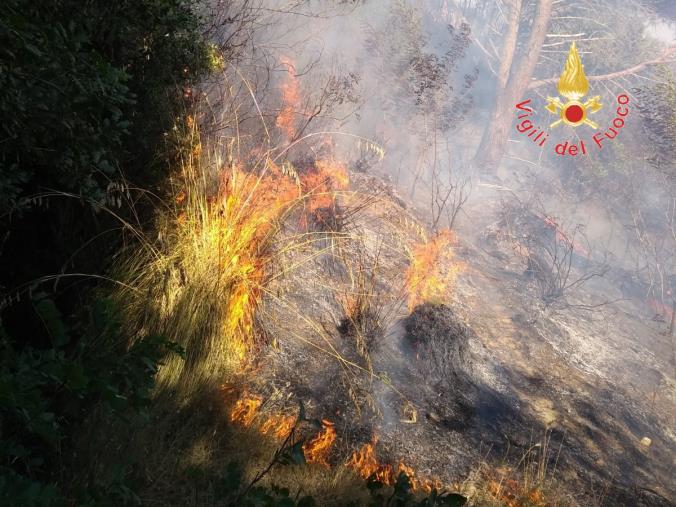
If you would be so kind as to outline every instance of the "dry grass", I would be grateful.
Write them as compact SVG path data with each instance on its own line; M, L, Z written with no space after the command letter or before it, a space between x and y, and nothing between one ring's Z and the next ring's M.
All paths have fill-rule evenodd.
M478 465L459 488L470 500L469 505L496 507L572 507L577 505L572 495L563 489L557 474L557 466L563 442L555 448L550 448L552 434L546 431L538 441L532 443L523 453L520 459L516 464L505 459L502 464L483 462Z
M158 213L157 224L158 240L127 258L119 267L125 284L116 296L124 309L130 329L136 332L160 334L184 347L187 358L172 357L160 370L157 380L159 390L175 389L190 392L207 382L222 381L245 362L256 346L254 331L254 314L266 283L269 267L274 258L273 241L286 217L303 199L298 182L269 159L264 159L256 168L243 168L227 149L223 163L219 153L200 151L199 136L193 121L189 136L194 149L186 153L172 189L172 205Z

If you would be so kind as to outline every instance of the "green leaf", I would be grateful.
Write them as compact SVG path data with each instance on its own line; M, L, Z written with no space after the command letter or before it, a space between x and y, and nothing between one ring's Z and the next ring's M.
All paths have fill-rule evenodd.
M61 314L53 301L49 298L45 298L35 304L35 309L45 326L55 346L59 347L64 345L70 341Z

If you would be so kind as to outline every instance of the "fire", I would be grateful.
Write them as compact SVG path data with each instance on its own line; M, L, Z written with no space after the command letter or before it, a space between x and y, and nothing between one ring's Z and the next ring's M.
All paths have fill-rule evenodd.
M248 427L252 426L260 412L262 401L260 397L256 395L250 395L245 392L243 396L237 400L230 414L230 420L243 426ZM257 428L261 434L271 436L279 440L283 440L290 434L296 423L296 417L290 415L278 414L272 414L261 424Z
M328 467L330 466L327 460L330 451L336 439L336 433L333 422L323 419L322 422L323 429L313 438L303 445L303 450L305 458L308 463L318 463Z
M375 446L378 438L374 438L372 442L364 445L357 451L354 452L347 465L355 470L362 477L366 479L372 477L377 481L387 485L394 485L400 473L404 473L408 478L413 491L422 490L429 493L433 490L441 491L442 485L438 479L417 478L414 469L400 461L396 468L389 464L382 464L378 462L375 452Z
M288 140L293 139L296 133L295 124L295 116L300 106L301 100L301 94L299 82L295 74L295 67L294 63L290 58L282 57L280 62L288 68L288 79L281 85L282 99L283 106L277 117L276 124L284 134Z
M302 178L302 187L309 197L307 206L310 213L315 213L317 210L334 207L335 205L335 191L347 189L349 182L348 170L344 163L331 159L327 160L317 160L314 164L314 169L305 174Z
M416 245L413 250L412 260L407 272L406 281L409 294L408 305L410 311L423 302L433 301L442 301L449 297L449 290L455 281L460 270L460 266L454 259L453 247L456 239L450 230L442 230L433 238L424 243Z
M279 440L285 440L291 432L297 419L293 416L273 415L266 420L260 427L260 432L265 435L270 435Z
M319 173L325 175L331 183L332 188L337 189L346 189L349 183L349 178L347 168L343 162L334 160L317 160L315 165Z
M230 417L231 421L239 423L246 427L250 426L258 412L259 409L262 402L258 396L250 397L246 394L238 400L231 412Z
M365 480L373 475L378 482L389 485L393 484L395 479L392 466L388 464L383 465L377 461L375 453L375 445L378 439L374 439L373 441L362 446L359 450L354 452L352 456L348 462L348 466L352 468L360 474Z
M400 461L396 467L389 464L380 464L376 458L375 447L378 439L374 437L373 441L366 444L353 453L346 465L366 479L372 477L377 481L387 485L394 485L400 474L404 473L408 478L413 491L421 490L427 492L435 490L440 491L443 486L438 479L418 478L413 468ZM303 444L303 452L307 463L316 463L329 467L328 458L337 436L334 423L324 418L321 422L323 428L312 438ZM230 420L246 427L251 427L258 414L262 402L260 396L245 394L236 403L231 412ZM257 428L262 435L268 435L280 440L287 439L296 424L296 417L280 414L272 414Z
M537 507L549 505L544 495L540 489L534 488L529 490L525 488L514 479L509 479L499 482L492 480L488 483L488 489L494 498L504 503L508 507L517 507L523 504L523 500L527 499L529 505L532 505Z
M227 299L222 334L226 336L239 338L235 352L240 361L244 360L252 344L252 333L254 312L260 298L268 257L261 252L276 224L299 198L299 190L295 182L281 173L281 169L271 163L261 177L236 167L224 170L217 194L213 199L208 218L208 240L219 253L212 268L216 273L228 274L230 294Z
M303 444L303 452L307 463L319 463L329 468L328 457L337 435L334 425L330 420L322 419L323 429L312 438ZM258 396L245 393L235 404L230 414L230 420L245 427L251 427L258 414L263 400ZM263 435L268 435L280 440L286 439L296 425L296 417L282 414L273 414L257 427L258 431Z

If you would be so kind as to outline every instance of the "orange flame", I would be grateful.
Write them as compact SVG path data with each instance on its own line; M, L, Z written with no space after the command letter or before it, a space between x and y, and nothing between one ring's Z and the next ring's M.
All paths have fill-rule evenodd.
M252 426L254 421L259 414L262 401L260 397L256 395L250 395L245 392L243 396L237 400L230 414L230 420L243 426L248 427ZM279 440L283 440L290 434L296 423L296 418L290 415L276 414L272 414L258 427L258 431L262 434L272 436Z
M304 175L302 179L302 184L304 191L309 195L308 206L308 212L313 213L320 209L329 208L335 206L335 191L347 189L349 182L349 178L347 168L343 162L332 160L317 160L314 165L315 170L309 172Z
M375 445L378 439L374 439L372 443L368 443L362 446L359 450L354 452L352 456L348 462L348 466L352 468L364 478L366 479L372 476L379 482L389 485L394 484L394 474L392 466L388 464L381 464L377 461L375 453Z
M513 479L509 479L498 482L494 480L489 481L488 486L488 490L494 498L502 502L508 507L518 507L522 505L524 500L527 499L529 504L537 507L542 507L550 505L541 490L537 488L529 489L519 483Z
M287 57L281 57L281 63L288 68L288 78L281 86L283 106L276 120L276 124L284 134L288 140L293 139L296 133L295 122L296 113L300 107L301 99L300 85L295 74L295 66L293 61Z
M372 477L377 481L387 485L394 485L400 473L404 473L408 478L413 491L422 490L428 492L435 490L439 491L442 487L441 483L438 479L417 478L413 469L401 461L396 468L389 464L382 464L378 462L375 452L375 446L378 438L374 438L373 441L362 446L359 450L354 452L347 465L355 470L359 475L365 479Z
M442 230L435 237L424 243L416 245L413 249L412 260L407 272L406 282L409 294L408 303L409 310L413 310L416 306L425 302L443 301L449 297L449 291L456 279L461 267L454 259L453 247L456 242L454 236L450 230Z
M327 460L330 451L336 439L336 432L333 423L323 418L322 423L323 429L313 438L303 445L303 450L305 458L308 463L318 463L330 468L330 466Z
M246 394L238 400L231 412L230 417L231 421L239 423L246 427L250 426L258 412L259 409L262 402L259 397L250 397Z
M223 325L223 335L240 338L235 354L243 361L252 345L254 312L260 298L268 258L263 247L275 225L298 199L299 190L294 181L282 174L278 167L270 163L266 171L260 176L245 171L236 166L223 171L217 194L210 199L211 208L205 219L205 236L219 254L214 269L219 273L227 273L234 282L230 289L226 312L227 317Z
M273 415L266 420L260 427L260 432L265 435L270 435L279 440L285 440L291 432L297 419L293 416Z

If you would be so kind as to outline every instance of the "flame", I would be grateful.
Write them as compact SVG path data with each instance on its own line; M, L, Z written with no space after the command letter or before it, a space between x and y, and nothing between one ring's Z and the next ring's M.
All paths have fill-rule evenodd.
M331 159L329 160L317 160L315 164L318 172L327 176L331 183L332 188L341 190L347 188L349 184L349 178L347 168L343 162Z
M408 478L413 491L422 490L429 493L433 490L441 491L442 485L438 479L417 478L414 469L400 461L396 468L389 464L382 464L378 462L375 452L375 447L378 439L374 437L373 441L362 446L359 450L354 452L347 464L347 466L354 469L359 475L365 479L372 477L377 481L387 485L391 485L395 484L398 477L403 472Z
M573 42L570 47L568 56L558 83L558 88L559 94L571 100L576 100L587 94L589 87L589 83L584 72L584 68L576 47L575 42Z
M383 465L377 461L375 453L375 445L378 440L374 438L372 442L364 445L357 451L355 451L348 462L348 466L352 468L366 479L372 476L379 482L389 485L393 483L393 470L391 465L387 464Z
M407 272L406 281L409 294L408 303L409 310L413 310L417 305L430 301L443 301L449 297L449 290L455 281L460 270L460 264L455 262L452 248L456 241L454 236L450 230L442 230L435 237L424 243L416 245L413 249L412 260Z
M230 286L222 332L223 336L238 337L234 352L240 361L244 360L252 345L254 312L260 299L268 258L261 247L266 241L275 224L293 205L299 197L299 190L294 181L282 174L280 168L270 162L266 171L260 176L245 171L236 166L223 172L217 195L212 201L208 219L208 241L219 254L215 260L216 264L211 269L228 276Z
M488 490L495 499L502 502L508 507L518 507L522 505L524 499L528 499L528 504L537 507L543 507L549 504L541 490L537 488L529 490L525 488L513 479L509 479L503 482L490 481L488 485Z
M252 426L254 421L259 414L262 401L258 395L251 395L245 392L241 398L237 400L230 414L230 420L243 426L248 427ZM272 414L261 424L257 428L261 434L271 436L279 440L283 440L290 434L296 423L296 417L290 415L278 414Z
M323 430L319 432L316 436L303 445L303 450L305 458L308 463L318 463L328 467L330 466L327 460L330 451L336 439L336 432L333 423L323 418L322 422Z
M551 501L547 499L541 489L536 486L532 486L527 480L519 481L510 477L511 471L498 469L493 472L483 475L487 481L486 487L489 493L497 500L508 507L518 507L526 504L535 507L543 507L551 505Z
M331 159L326 160L317 160L314 164L314 169L305 174L302 179L302 187L309 197L308 202L308 212L313 213L320 209L335 207L335 191L343 190L347 188L349 184L349 180L348 171L346 165L342 162Z
M239 423L246 427L250 426L258 412L259 409L262 402L260 398L256 396L251 397L246 394L237 401L231 412L230 417L231 421Z
M285 440L291 432L297 419L293 416L273 415L266 420L260 427L260 432L265 435L270 435L279 440Z
M283 56L279 61L288 68L288 77L281 86L282 98L282 107L276 119L276 124L284 134L288 140L293 139L296 133L295 124L295 119L296 113L299 109L301 101L301 94L299 82L295 74L295 66L293 61L289 58Z

